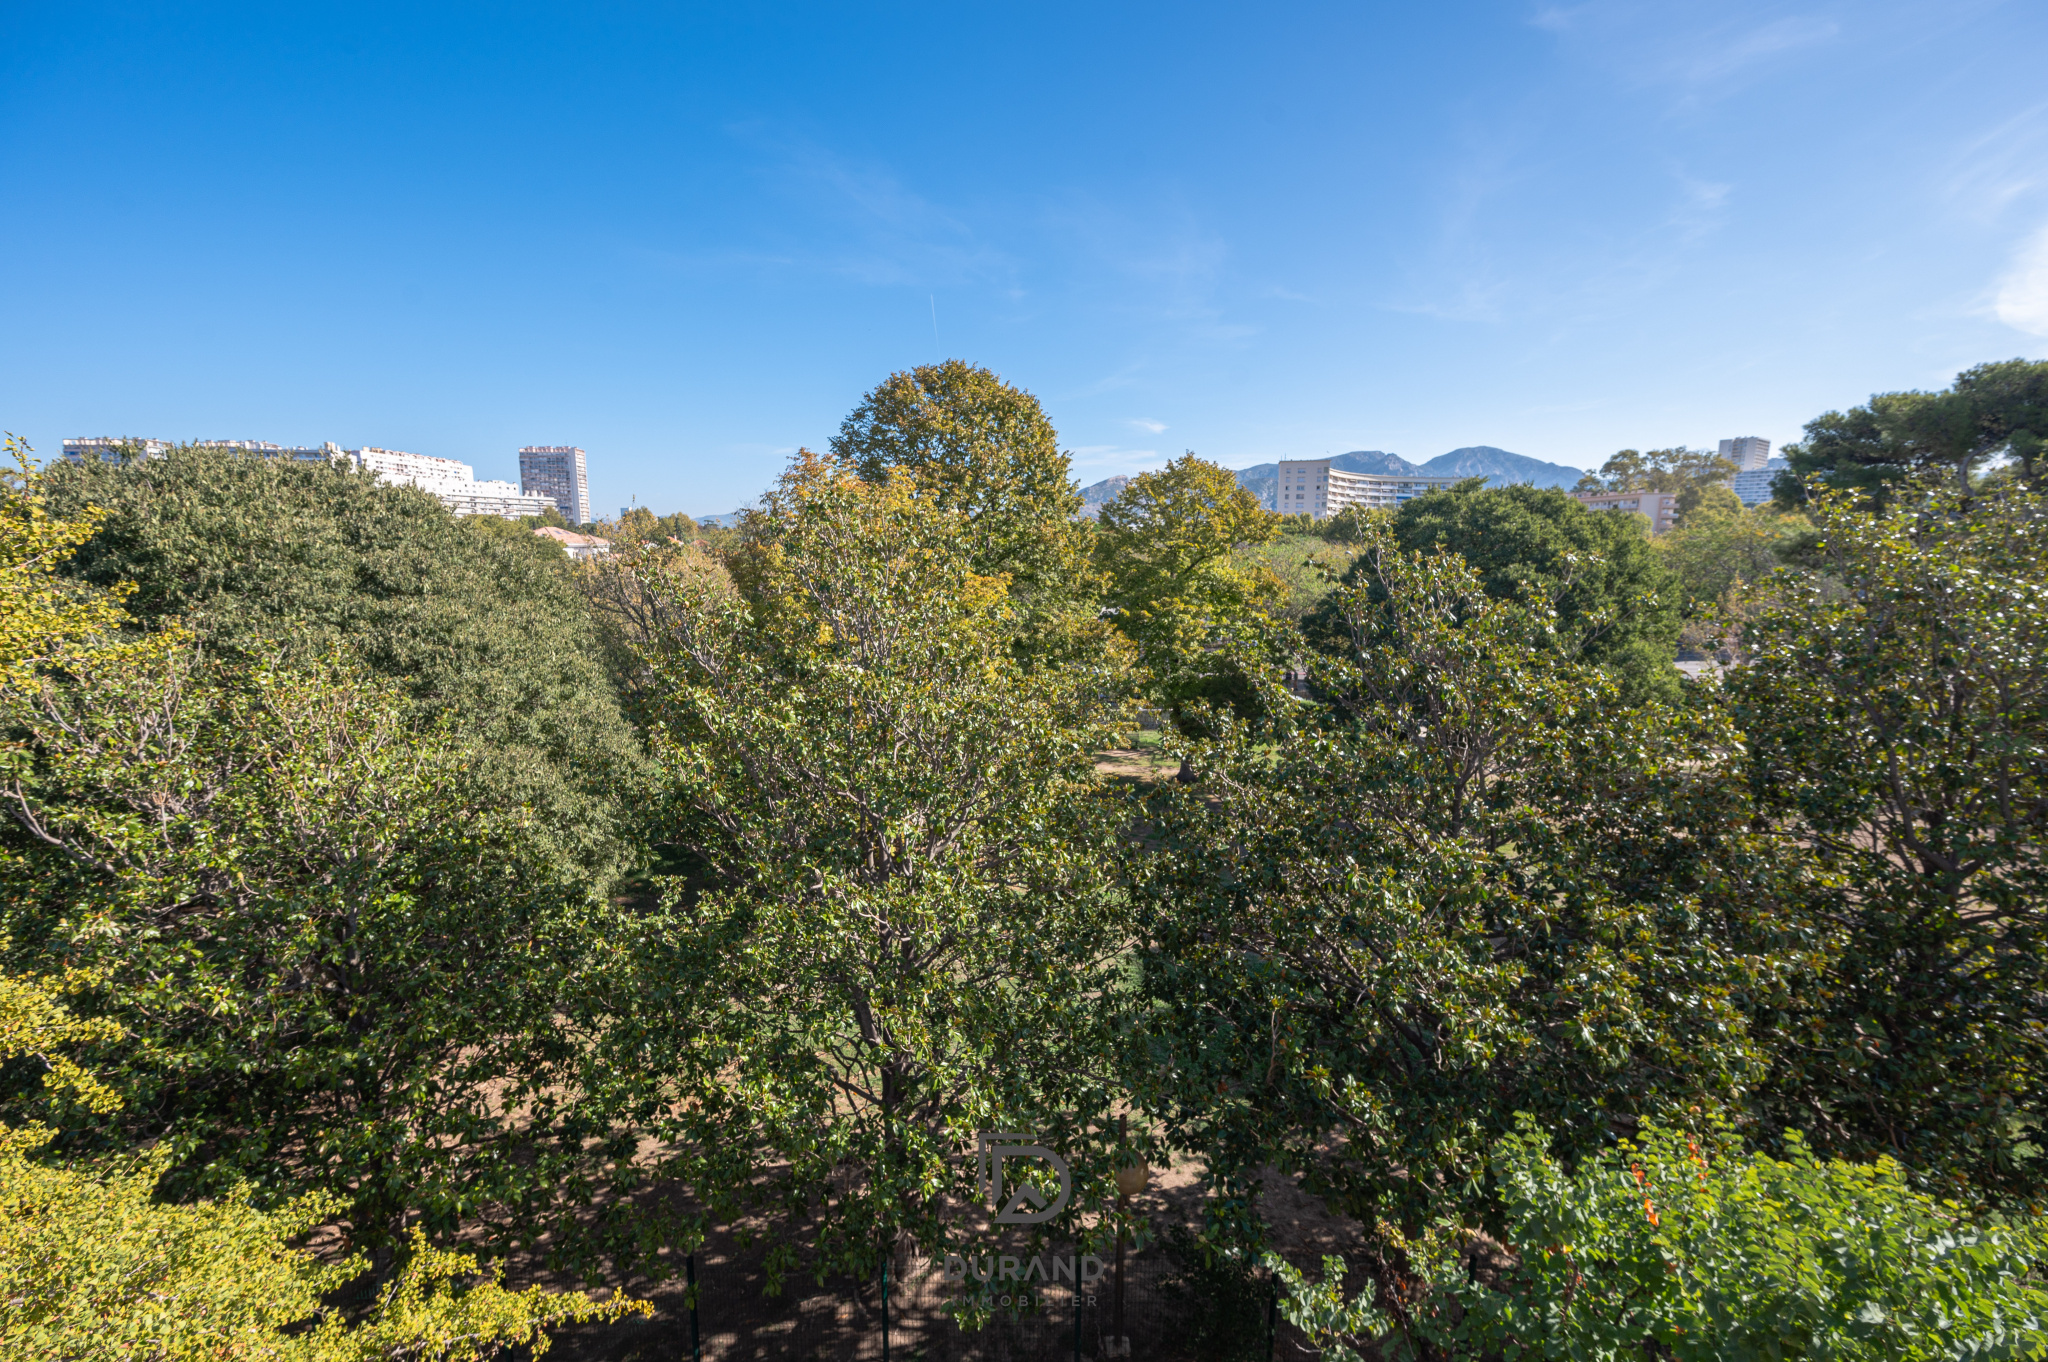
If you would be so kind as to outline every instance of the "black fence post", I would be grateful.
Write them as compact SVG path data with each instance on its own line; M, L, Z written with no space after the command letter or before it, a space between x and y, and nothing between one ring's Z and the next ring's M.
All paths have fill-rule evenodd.
M1271 1282L1272 1293L1269 1298L1268 1323L1268 1362L1273 1362L1276 1344L1277 1320L1277 1306L1280 1284L1277 1277Z
M1071 1294L1073 1307L1073 1362L1080 1362L1081 1356L1082 1328L1082 1296L1080 1274L1080 1266L1082 1261L1081 1244L1077 1237L1073 1262L1074 1269Z
M697 1280L695 1268L695 1256L692 1252L686 1258L686 1286L689 1303L689 1324L692 1362L701 1362L701 1353L699 1328Z
M882 1309L882 1362L890 1362L890 1315L889 1311L890 1273L890 1253L885 1249L882 1267L881 1305Z

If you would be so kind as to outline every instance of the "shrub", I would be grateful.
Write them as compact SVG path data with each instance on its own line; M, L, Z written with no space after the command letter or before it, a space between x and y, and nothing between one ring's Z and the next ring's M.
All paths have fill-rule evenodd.
M1897 1162L1821 1161L1793 1137L1788 1158L1710 1151L1683 1131L1653 1127L1569 1172L1549 1154L1549 1139L1527 1120L1496 1147L1493 1171L1502 1189L1506 1237L1520 1262L1489 1286L1467 1265L1468 1231L1443 1223L1409 1248L1427 1289L1419 1301L1382 1309L1369 1291L1346 1303L1341 1298L1342 1259L1328 1260L1325 1282L1316 1284L1269 1256L1289 1290L1282 1311L1335 1358L1357 1357L1349 1343L1377 1334L1383 1355L1412 1355L1420 1343L1463 1357L1746 1359L1837 1359L2034 1358L2048 1355L2048 1296L2038 1272L2048 1248L2048 1220L1979 1220L1915 1190Z

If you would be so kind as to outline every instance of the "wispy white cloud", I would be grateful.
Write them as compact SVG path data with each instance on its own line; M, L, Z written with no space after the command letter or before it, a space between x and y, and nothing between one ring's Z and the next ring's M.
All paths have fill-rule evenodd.
M1541 7L1533 13L1529 21L1532 26L1555 32L1564 32L1573 27L1592 7L1584 5L1576 6L1560 6L1552 5Z
M1134 473L1163 465L1167 460L1156 449L1127 447L1114 444L1076 446L1068 451L1076 474L1084 481L1099 481L1102 477Z
M1153 435L1165 432L1169 428L1165 423L1145 418L1133 418L1125 421L1126 425Z
M1944 190L1946 197L1969 216L1982 221L1993 220L2017 203L2027 200L2048 188L2048 101L2041 102L2002 122L1957 149Z
M948 200L922 192L920 178L884 164L841 154L817 140L763 124L739 124L726 131L757 154L756 174L789 208L786 226L770 224L739 249L691 252L643 250L637 253L663 269L704 273L735 269L832 275L859 285L913 289L970 289L984 301L998 300L1009 321L1063 307L1134 322L1149 332L1152 346L1239 347L1265 328L1230 315L1229 246L1208 215L1189 206L1171 185L1139 186L1110 198L1068 189L1028 194L999 201ZM1042 266L1049 257L1069 262L1063 276L1049 281ZM1093 386L1096 392L1120 385L1119 374Z
M1473 272L1457 274L1447 280L1425 287L1422 296L1388 302L1384 305L1390 311L1451 321L1495 323L1506 319L1510 290L1506 282L1480 267Z
M811 140L758 124L729 126L727 133L759 154L756 174L790 210L790 228L779 241L773 231L755 234L768 240L745 249L686 252L642 248L634 253L660 267L680 271L726 271L737 269L834 275L859 284L924 288L974 285L1013 297L1020 295L1018 258L970 221L970 216L919 193L889 168L843 156Z
M1206 345L1236 345L1264 329L1230 319L1226 312L1227 276L1231 253L1227 242L1202 215L1187 207L1170 188L1113 204L1092 195L1067 194L1048 207L1042 219L1047 230L1071 242L1092 271L1103 275L1107 284L1096 305L1157 327L1164 337Z
M1840 25L1831 20L1804 16L1790 16L1755 27L1717 33L1688 54L1673 54L1671 64L1675 74L1695 86L1728 81L1774 58L1831 41L1841 33Z
M2043 226L2016 253L2009 271L1999 282L1993 309L2002 323L2029 335L2048 336L2048 226Z
M1676 175L1681 198L1669 219L1681 243L1692 242L1719 227L1725 219L1725 206L1734 188L1733 184L1699 180L1680 172Z
M1542 5L1530 12L1529 25L1555 34L1597 64L1613 69L1626 83L1671 88L1680 106L1709 101L1734 92L1788 55L1829 44L1842 36L1842 23L1822 12L1763 17L1741 13L1741 5L1726 2L1688 5L1667 0L1647 5L1636 0L1589 0L1577 5Z

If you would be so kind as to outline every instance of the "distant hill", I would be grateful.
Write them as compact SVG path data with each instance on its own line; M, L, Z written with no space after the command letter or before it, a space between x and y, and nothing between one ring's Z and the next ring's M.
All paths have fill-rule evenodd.
M1097 516L1104 505L1114 500L1131 481L1129 476L1117 475L1080 489L1083 503L1082 514L1091 517Z
M1376 450L1360 450L1333 456L1331 460L1333 467L1357 473L1395 475L1416 473L1418 466L1395 454ZM1238 471L1236 475L1239 482L1258 497L1262 506L1271 511L1278 508L1278 463L1266 463Z
M732 528L738 525L744 513L742 510L728 513L692 517L697 525Z
M1580 469L1546 462L1487 445L1458 448L1418 465L1398 455L1380 450L1351 451L1331 458L1333 467L1359 473L1389 475L1418 474L1461 477L1486 477L1489 487L1525 483L1541 487L1572 487L1583 476ZM1238 482L1256 495L1267 510L1278 509L1278 463L1266 463L1235 471ZM1081 489L1085 515L1095 515L1129 483L1130 477L1115 476Z
M1435 457L1421 466L1423 472L1432 476L1487 477L1489 487L1525 483L1540 487L1573 487L1583 475L1583 470L1536 459L1489 446L1476 446L1456 449Z

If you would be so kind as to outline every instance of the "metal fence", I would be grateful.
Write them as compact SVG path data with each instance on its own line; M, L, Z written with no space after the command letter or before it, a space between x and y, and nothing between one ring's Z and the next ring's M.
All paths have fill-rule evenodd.
M1124 1357L1157 1361L1260 1362L1273 1356L1275 1321L1271 1283L1244 1273L1207 1265L1166 1243L1126 1255L1120 1301L1113 1259L1099 1264L1071 1248L1008 1257L992 1254L964 1265L901 1257L890 1265L886 1294L880 1281L827 1283L829 1288L765 1301L752 1289L730 1290L714 1269L698 1273L693 1338L675 1353L709 1362L762 1358L918 1362L1066 1362Z

